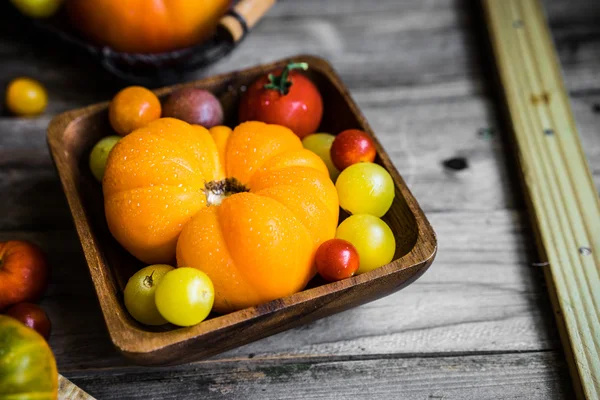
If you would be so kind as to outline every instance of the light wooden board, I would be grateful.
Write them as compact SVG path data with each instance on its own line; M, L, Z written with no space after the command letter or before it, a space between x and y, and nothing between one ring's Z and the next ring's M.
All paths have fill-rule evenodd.
M58 400L95 400L94 398L60 374L59 377Z
M549 264L545 269L553 302L557 311L563 339L579 398L600 399L600 201L585 159L562 80L559 63L556 57L541 5L538 0L486 0L484 4L499 71L507 102L524 179L540 247Z

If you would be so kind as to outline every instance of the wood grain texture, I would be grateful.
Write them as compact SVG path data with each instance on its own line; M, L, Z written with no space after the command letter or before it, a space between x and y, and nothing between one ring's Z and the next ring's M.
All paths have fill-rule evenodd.
M94 398L63 376L59 374L58 400L95 400Z
M218 356L219 360L253 359L260 360L292 357L357 356L375 357L387 354L444 354L478 352L528 351L546 351L560 348L543 282L542 268L531 264L537 261L525 212L500 210L487 212L474 211L429 213L429 217L443 239L440 243L439 255L430 271L403 291L374 302L242 347ZM126 361L113 349L106 331L76 234L69 230L48 232L0 232L0 240L11 238L32 240L47 250L54 268L50 287L42 305L50 314L54 327L50 343L57 354L60 370L66 372L94 368L126 365Z
M89 374L73 374L72 378L88 388L91 393L103 393L107 398L152 399L199 398L208 399L227 399L238 398L263 400L276 399L387 399L391 400L432 399L482 400L487 399L517 399L540 400L568 398L569 385L566 368L558 357L547 353L517 354L430 358L396 358L347 360L330 358L309 362L291 359L257 363L250 361L231 363L221 363L211 362L194 364L193 368L178 368L143 370L115 370L113 374L102 370ZM141 393L139 387L146 388Z
M392 377L405 382L401 387L386 379L375 380L379 398L520 398L573 399L540 267L530 265L538 261L513 166L487 82L491 76L481 59L480 31L473 30L479 17L468 0L380 0L368 3L362 0L290 0L277 3L231 56L205 70L181 78L189 80L266 62L303 51L323 55L331 61L432 222L440 238L440 252L433 268L414 284L395 295L225 353L194 375L198 364L183 365L160 392L163 397L181 398L215 367L226 368L221 376L240 396L209 392L211 397L222 398L257 396L271 385L251 386L246 374L235 373L238 360L246 359L250 368L278 364L291 356L303 359L296 364L331 359L334 366L319 375L319 381L305 381L290 395L280 385L271 398L296 395L299 399L315 385L310 397L343 398L327 388L339 364L334 357L369 357L367 376L386 374L385 352L403 355L426 353L419 375L409 379L420 382L422 390L406 392L408 370L399 371ZM0 114L0 171L11 180L0 179L0 240L21 236L41 243L48 252L54 269L50 289L42 305L50 314L55 329L50 340L62 372L99 399L118 395L111 385L148 399L160 385L153 384L150 391L140 379L153 370L124 374L125 361L111 346L77 238L45 145L45 127L53 114L110 98L122 85L82 54L75 54L22 28L12 20L0 25L0 86L19 75L33 76L46 84L51 98L47 115L39 119L19 119ZM587 0L545 1L579 131L598 187L600 172L600 111L595 111L600 103L600 2ZM523 369L517 374L497 372L498 380L464 356L478 351L509 352L513 349L551 355ZM474 382L463 386L452 365L443 360L454 353ZM466 156L470 167L462 171L448 171L441 162L453 156ZM535 379L533 384L524 384L519 375L541 370L552 379ZM477 134L481 128L494 128L494 137L485 138ZM356 376L343 383L362 382L365 391L369 384ZM100 375L111 384L94 384ZM337 392L362 394L342 387ZM490 362L495 355L477 356Z
M503 132L494 104L489 98L478 96L408 104L391 100L385 104L359 90L353 95L398 169L425 211L449 211L513 209L524 208L524 201L518 196L517 169L506 155L510 148L502 141L507 132ZM0 118L0 132L11 132L0 137L0 192L10 192L11 196L0 196L0 209L12 210L0 222L0 229L10 230L39 229L44 226L71 228L72 224L63 194L55 175L45 140L45 130L50 118L28 119L5 118ZM574 113L584 145L584 150L592 168L596 186L600 189L600 137L597 127L600 114L593 112L594 104L600 104L600 95L584 95L573 99L572 104ZM471 168L461 171L450 171L442 165L443 161L455 157L466 157ZM493 136L485 137L479 134L480 129L493 129ZM45 197L36 196L38 189L45 193Z
M519 158L541 252L550 265L545 269L550 291L561 325L561 331L579 398L600 399L600 249L600 201L585 159L562 80L560 68L539 0L486 0L484 4L495 54L519 154Z
M313 0L306 2L285 1L276 5L241 45L227 58L207 69L183 76L182 80L190 80L252 66L303 52L323 56L332 62L353 94L362 89L383 103L392 95L397 101L410 102L480 94L485 90L488 74L478 57L477 37L484 34L473 30L479 17L470 0L405 1L381 0L375 4L338 0L328 1ZM6 84L10 78L20 75L36 76L48 87L50 97L49 112L54 113L108 99L124 86L83 55L58 46L48 38L40 38L33 32L24 32L17 22L8 20L0 28L3 38L0 44L3 66L0 76L0 84ZM597 1L577 0L571 8L563 6L560 1L548 1L548 6L560 56L566 66L566 82L572 94L600 89L594 62L600 55L600 29L595 22L600 11Z

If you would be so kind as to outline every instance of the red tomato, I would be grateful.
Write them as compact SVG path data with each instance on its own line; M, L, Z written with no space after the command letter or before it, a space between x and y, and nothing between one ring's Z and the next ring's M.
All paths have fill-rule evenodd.
M241 100L239 111L239 122L254 120L261 121L266 123L282 125L289 128L301 138L315 132L320 124L323 112L323 101L317 88L307 77L296 70L299 69L306 70L309 66L305 63L291 63L283 69L261 77L250 86Z
M36 304L28 303L20 303L13 306L7 310L6 315L10 316L20 321L25 325L35 330L47 340L49 338L51 330L51 323L45 311Z
M10 305L22 302L37 300L42 294L48 284L49 272L48 264L45 256L42 250L37 246L32 243L25 241L9 241L7 242L0 242L0 310Z
M360 130L354 129L349 129L338 134L332 144L330 151L332 161L337 168L341 171L353 164L361 162L373 162L376 155L376 151L374 143L366 133Z
M315 264L320 275L327 281L335 281L351 277L358 270L360 262L358 253L355 247L348 241L340 239L330 239L320 245L315 255Z

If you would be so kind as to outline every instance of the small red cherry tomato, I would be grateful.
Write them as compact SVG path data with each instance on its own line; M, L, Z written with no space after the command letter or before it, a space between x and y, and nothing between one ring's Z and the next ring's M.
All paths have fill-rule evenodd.
M240 122L255 120L267 123L281 125L289 128L301 139L309 134L316 132L320 124L323 113L323 103L322 98L316 86L304 75L297 70L300 69L307 70L308 64L304 63L290 63L285 68L261 77L251 85L241 99L239 111L239 118Z
M320 275L327 281L335 281L347 278L353 276L359 267L359 256L355 247L348 241L340 239L331 239L321 244L315 255L315 264Z
M337 168L341 171L351 165L361 162L373 162L376 155L376 151L374 143L366 133L360 130L354 129L349 129L338 134L332 144L330 151L332 161Z
M18 320L30 328L35 330L47 340L49 338L51 330L51 323L47 315L43 309L36 304L28 303L18 303L7 310L5 314Z

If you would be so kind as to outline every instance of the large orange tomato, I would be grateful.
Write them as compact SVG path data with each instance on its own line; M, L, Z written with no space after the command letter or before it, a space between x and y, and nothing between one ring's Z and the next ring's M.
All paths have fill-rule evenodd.
M118 51L129 52L152 53L168 51L193 45L205 38L215 29L220 18L229 7L230 0L68 0L66 6L73 25L92 40L101 45L106 45Z
M302 289L314 274L313 259L316 248L323 242L334 237L339 207L336 190L321 159L313 153L303 148L300 140L292 131L282 126L253 122L243 123L233 130L223 127L215 127L210 131L172 118L162 118L124 137L114 148L109 157L103 183L106 217L113 236L136 257L149 264L168 263L173 260L177 241L177 265L197 268L208 274L215 287L215 310L222 312L241 308L291 294Z
M53 400L57 399L58 383L58 374L55 359L45 339L32 329L11 317L0 315L0 398Z

